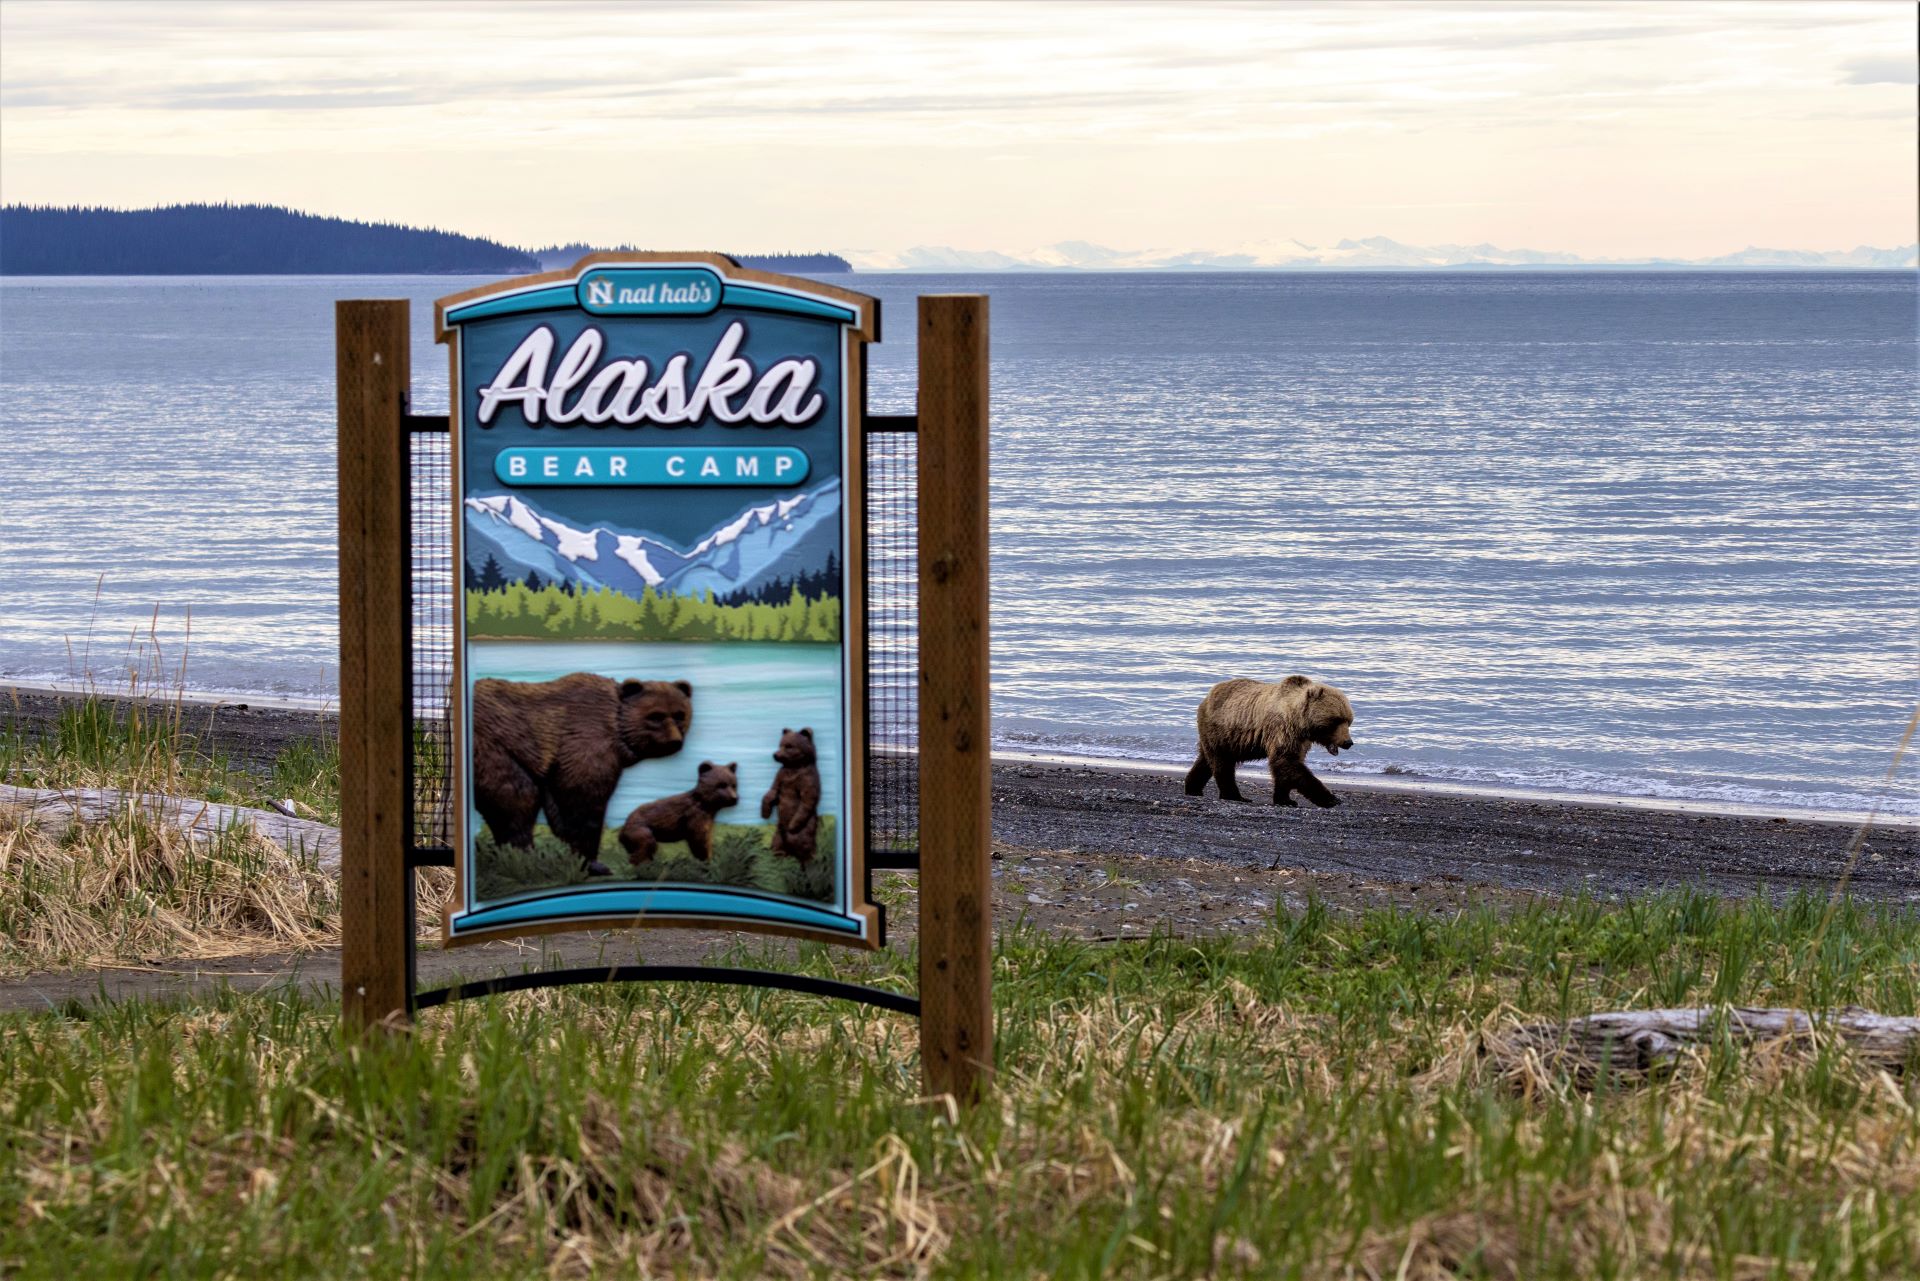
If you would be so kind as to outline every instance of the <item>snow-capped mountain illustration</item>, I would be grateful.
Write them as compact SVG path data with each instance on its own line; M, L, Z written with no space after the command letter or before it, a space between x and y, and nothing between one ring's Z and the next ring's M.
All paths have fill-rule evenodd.
M524 581L533 572L544 582L590 589L606 587L637 598L650 586L656 593L697 596L710 591L718 598L753 593L777 579L788 582L825 571L838 546L839 480L834 478L806 491L751 504L685 549L655 534L602 525L581 529L544 513L516 493L481 494L466 498L465 558L469 583L483 580L490 558L506 581Z

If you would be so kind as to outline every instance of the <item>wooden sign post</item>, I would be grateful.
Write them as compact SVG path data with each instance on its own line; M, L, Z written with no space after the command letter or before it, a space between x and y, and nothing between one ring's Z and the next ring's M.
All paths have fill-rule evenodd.
M989 672L988 645L988 315L985 295L947 295L919 299L919 437L920 851L920 969L923 1071L927 1092L971 1100L992 1063Z
M344 1013L349 1027L364 1027L407 1016L411 877L405 856L410 846L408 778L411 656L405 635L410 601L409 443L403 422L410 375L408 304L403 300L337 302L338 492L340 531L340 696L342 986Z
M338 303L343 1009L349 1027L401 1026L431 1005L527 988L589 982L662 980L743 983L852 999L919 1016L926 1089L971 1102L992 1074L988 560L988 323L983 295L920 298L918 418L866 416L863 347L879 337L878 301L830 285L750 271L719 255L594 255L569 270L484 287L440 301L441 337L454 341L451 415L409 413L409 326L405 301ZM730 925L871 948L884 943L884 918L869 896L873 866L920 869L919 998L812 976L717 967L622 966L523 973L421 992L415 982L415 867L454 866L457 902L445 922L449 944L589 927ZM867 861L876 758L898 762L896 740L874 738L870 657L867 433L917 433L917 598L918 670L918 818ZM497 770L475 783L476 733L497 761L501 721L475 716L478 687L489 701L582 698L538 723L565 740L567 768L599 771L593 798L545 780L521 740L510 741L527 808L506 807ZM674 826L689 797L708 804L700 841L682 850ZM499 872L508 842L526 851L512 867L559 868L552 881ZM788 830L783 778L820 820ZM786 692L769 704L753 663L779 663ZM525 637L521 596L544 601L546 629ZM725 824L730 862L727 881L707 851ZM430 638L413 634L419 618L446 620ZM749 733L720 755L701 743ZM743 529L774 550L750 557ZM790 591L791 605L758 603L773 591Z

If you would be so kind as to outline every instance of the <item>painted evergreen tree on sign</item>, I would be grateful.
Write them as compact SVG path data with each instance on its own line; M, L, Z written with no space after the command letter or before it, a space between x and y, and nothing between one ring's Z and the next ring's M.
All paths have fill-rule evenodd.
M717 600L710 591L697 598L656 593L649 587L639 600L608 588L564 590L551 582L538 587L503 580L499 587L470 589L466 594L466 618L469 637L478 641L516 639L743 641L836 643L841 636L841 603L837 595L809 595L791 586L785 601L729 603Z
M813 598L835 594L839 585L840 572L837 554L830 553L824 567L815 571L803 571L792 578L777 577L755 588L726 593L719 598L720 604L731 605L754 603L785 604L794 592Z
M496 591L505 588L510 582L496 558L490 555L479 573L478 581L475 585L480 591Z

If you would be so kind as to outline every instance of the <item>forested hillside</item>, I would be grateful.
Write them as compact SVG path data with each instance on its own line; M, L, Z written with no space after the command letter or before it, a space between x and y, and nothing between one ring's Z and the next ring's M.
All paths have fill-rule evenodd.
M444 231L326 217L265 205L189 204L141 210L15 205L0 207L0 275L439 274L509 275L568 266L593 248L579 243L530 252L489 240ZM824 273L851 271L848 261L832 254L780 254L738 257L743 265L776 271Z
M0 275L334 274L445 273L508 274L536 270L535 260L523 251L483 239L447 232L310 215L278 207L254 205L180 205L144 210L11 205L0 209Z

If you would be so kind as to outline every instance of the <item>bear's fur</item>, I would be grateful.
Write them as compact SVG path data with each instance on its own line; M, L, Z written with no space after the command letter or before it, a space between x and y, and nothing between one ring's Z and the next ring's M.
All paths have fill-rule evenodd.
M1222 800L1243 801L1234 777L1237 763L1265 757L1269 764L1274 784L1273 805L1294 806L1290 792L1295 790L1318 807L1333 807L1340 801L1305 765L1306 752L1316 742L1333 755L1354 745L1349 731L1354 714L1346 695L1338 689L1296 674L1274 684L1239 677L1214 685L1197 708L1198 758L1186 776L1186 794L1201 796L1208 776L1213 777Z
M490 679L477 680L472 693L474 805L500 844L531 848L535 820L544 809L551 831L579 856L590 875L609 875L598 856L609 801L624 770L642 760L671 756L683 748L692 713L692 688L690 683L630 680L619 683L591 673L576 673L543 683Z
M645 804L633 810L620 830L619 839L635 865L652 859L660 842L685 841L694 857L706 862L710 857L715 813L738 804L737 762L722 766L704 760L700 765L694 789Z
M761 817L765 819L777 816L771 842L772 853L787 855L806 865L816 853L822 781L816 765L816 751L810 727L797 730L783 729L779 747L772 756L781 766L771 787L761 801Z

